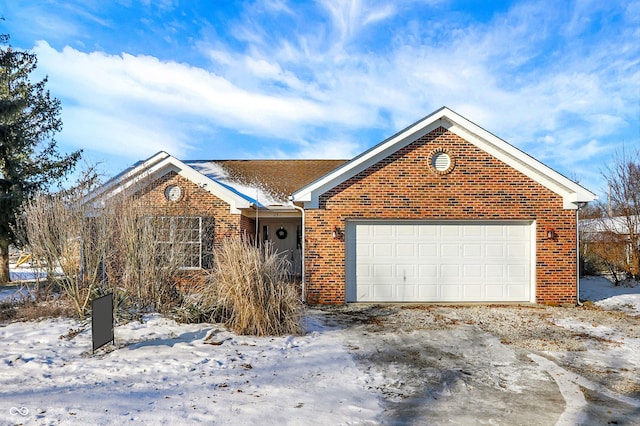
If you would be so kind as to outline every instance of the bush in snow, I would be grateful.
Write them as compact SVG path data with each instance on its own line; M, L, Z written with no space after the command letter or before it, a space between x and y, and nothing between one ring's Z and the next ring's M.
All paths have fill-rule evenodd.
M250 244L242 237L229 238L216 249L215 258L215 266L208 284L193 289L186 299L181 311L182 319L199 321L224 322L230 329L239 334L264 336L273 335L298 334L302 332L301 322L302 304L297 288L288 278L288 265L285 257L275 252L270 244L259 247Z

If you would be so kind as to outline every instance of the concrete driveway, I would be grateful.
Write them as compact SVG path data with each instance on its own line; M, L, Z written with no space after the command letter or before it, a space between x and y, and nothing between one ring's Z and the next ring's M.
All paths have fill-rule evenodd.
M533 425L613 424L640 425L640 356L634 350L640 343L638 319L625 314L594 309L504 306L445 307L441 306L369 305L351 305L344 307L322 309L328 321L343 329L345 343L366 376L368 386L380 392L384 424ZM589 333L579 329L579 324L589 324L600 331L610 330L611 336L607 338L598 333ZM630 351L620 352L623 340L632 345ZM557 324L568 319L571 326ZM613 336L623 334L621 341Z

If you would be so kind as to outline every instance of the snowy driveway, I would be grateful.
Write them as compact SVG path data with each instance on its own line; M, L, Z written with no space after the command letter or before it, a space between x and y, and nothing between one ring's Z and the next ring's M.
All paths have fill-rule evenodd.
M640 330L637 318L623 313L580 308L561 308L500 306L454 307L362 306L358 305L329 310L329 316L341 327L347 345L365 374L367 386L380 392L383 411L379 419L383 424L442 424L563 425L640 424Z

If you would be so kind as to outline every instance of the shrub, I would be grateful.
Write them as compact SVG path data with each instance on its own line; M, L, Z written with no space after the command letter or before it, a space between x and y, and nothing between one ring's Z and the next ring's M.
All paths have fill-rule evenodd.
M25 244L34 256L46 269L48 278L72 303L77 317L84 318L89 314L92 299L102 294L114 292L117 316L128 316L131 311L156 310L165 313L180 304L180 295L176 288L181 279L182 265L189 254L185 244L180 244L186 236L177 232L172 244L158 243L160 233L168 232L167 222L154 216L152 206L141 203L130 193L124 193L104 201L104 207L96 208L83 200L94 186L95 178L90 170L73 188L56 193L37 195L25 205L19 229ZM182 211L172 211L172 215L180 217L186 214Z
M215 266L208 284L195 289L184 299L188 301L181 309L182 318L194 321L204 320L215 322L224 322L230 329L239 334L264 336L271 335L301 334L302 303L297 288L288 278L288 263L284 256L275 252L270 244L259 247L251 245L243 237L228 238L215 252Z

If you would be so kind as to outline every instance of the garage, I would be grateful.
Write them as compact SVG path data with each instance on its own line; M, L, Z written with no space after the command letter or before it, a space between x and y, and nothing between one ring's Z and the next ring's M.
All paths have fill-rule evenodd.
M346 221L346 297L348 302L535 302L533 269L533 223L517 221Z

